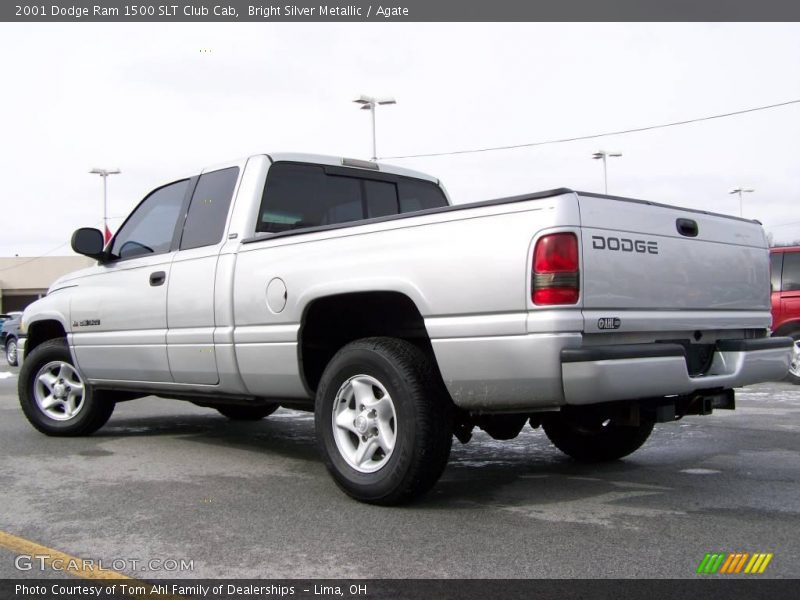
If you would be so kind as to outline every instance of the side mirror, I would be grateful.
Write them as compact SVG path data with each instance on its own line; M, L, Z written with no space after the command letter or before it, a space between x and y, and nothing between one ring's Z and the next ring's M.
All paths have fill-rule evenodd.
M71 247L76 253L84 255L97 260L101 260L104 256L104 239L103 235L98 229L90 228L79 228L73 234L71 240Z

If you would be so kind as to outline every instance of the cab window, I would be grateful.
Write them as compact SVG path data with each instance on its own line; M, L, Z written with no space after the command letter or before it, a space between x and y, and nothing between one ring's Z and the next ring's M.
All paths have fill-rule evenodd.
M150 193L139 205L126 221L116 235L111 248L111 257L117 259L126 259L139 256L160 254L169 252L187 191L189 180L183 180L163 186Z
M238 166L206 173L201 175L194 190L185 223L180 244L181 250L217 244L221 242L235 186L238 179L239 171Z
M257 231L275 233L293 229L348 222L363 218L359 180L345 177L327 176L322 166L290 163L276 163L270 168L263 196Z
M435 208L439 208L449 206L441 188L432 182L407 178L401 178L398 182L398 188L400 208L400 212L404 213Z
M364 173L360 170L309 164L278 162L270 167L265 187L256 231L276 233L294 229L336 224L395 215L400 213L447 206L447 201L441 189L433 183L384 173L372 175Z

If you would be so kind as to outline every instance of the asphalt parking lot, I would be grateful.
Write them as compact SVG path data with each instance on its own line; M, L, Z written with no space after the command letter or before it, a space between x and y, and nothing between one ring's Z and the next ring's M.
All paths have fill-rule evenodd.
M213 411L181 402L152 398L121 404L107 425L91 438L51 439L31 429L18 409L16 369L0 367L0 531L73 556L98 560L191 560L191 570L141 573L130 565L118 570L135 577L406 578L690 578L707 552L769 552L775 555L762 577L800 577L800 388L784 383L765 384L738 391L736 412L718 411L711 417L690 417L674 424L660 425L644 448L624 461L598 466L582 466L561 455L540 432L528 428L512 442L495 442L480 432L466 447L455 441L450 463L440 483L423 501L404 508L379 508L353 502L337 490L317 455L311 414L282 410L259 423L233 424ZM0 578L43 577L38 568L19 572L14 563L18 553L4 547L0 551Z

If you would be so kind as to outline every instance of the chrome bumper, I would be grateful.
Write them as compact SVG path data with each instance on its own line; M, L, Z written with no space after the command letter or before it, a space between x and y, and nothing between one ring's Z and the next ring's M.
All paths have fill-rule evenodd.
M788 371L793 345L792 338L760 338L719 341L710 367L705 374L692 377L688 372L684 348L677 344L638 344L574 348L561 350L562 378L566 404L581 405L623 400L687 394L700 390L718 388L726 389L783 378Z

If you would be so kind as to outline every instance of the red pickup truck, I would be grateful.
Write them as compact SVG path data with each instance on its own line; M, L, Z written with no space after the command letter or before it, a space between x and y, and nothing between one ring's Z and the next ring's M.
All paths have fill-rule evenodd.
M770 249L771 259L771 296L773 325L773 335L793 337L795 344L789 372L786 378L796 384L800 384L800 245L790 247L778 247Z

